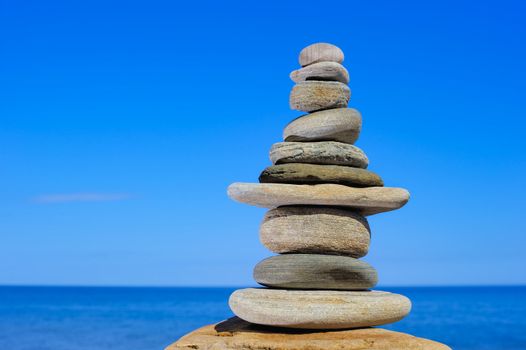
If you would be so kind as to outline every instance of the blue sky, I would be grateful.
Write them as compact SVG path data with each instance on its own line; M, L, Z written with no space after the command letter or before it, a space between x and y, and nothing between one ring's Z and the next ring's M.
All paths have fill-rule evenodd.
M288 109L288 94L293 84L287 74L298 67L297 56L302 47L321 40L339 45L347 55L344 62L351 75L351 106L363 112L363 131L357 144L369 155L370 169L380 174L388 186L406 187L413 197L402 210L370 217L372 244L366 260L379 270L380 285L524 284L526 232L524 213L526 154L526 26L523 21L526 7L522 1L335 1L187 2L165 1L1 1L0 14L0 284L119 285L250 285L253 265L272 254L259 244L258 229L265 210L236 203L226 197L226 186L235 181L256 181L261 170L269 164L269 147L280 140L283 127L300 113Z

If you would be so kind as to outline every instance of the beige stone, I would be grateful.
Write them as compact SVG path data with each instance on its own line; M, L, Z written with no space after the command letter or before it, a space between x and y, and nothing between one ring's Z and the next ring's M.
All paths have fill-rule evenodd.
M282 142L276 143L271 147L270 154L270 158L273 164L301 163L329 165L338 165L362 168L367 168L369 162L367 156L361 149L356 146L339 142L327 141L323 142Z
M353 144L358 138L361 130L362 122L361 114L355 109L351 108L340 108L316 112L299 117L288 124L285 128L283 134L283 139L287 141L312 142L313 141L336 141L349 144Z
M345 255L357 258L365 256L368 252L370 241L370 229L366 218L349 210L329 207L286 206L273 209L267 212L260 227L259 235L261 243L271 251L277 253L312 253Z
M311 80L326 81L337 81L345 84L349 84L349 76L348 72L345 67L338 63L334 62L319 62L302 68L298 70L291 72L290 77L295 83Z
M316 205L349 207L363 215L369 215L398 209L407 203L409 199L409 191L400 188L378 187L356 188L342 185L332 184L306 185L280 184L234 183L229 186L227 192L230 198L240 202L261 207L272 208L290 205Z
M316 43L308 46L303 49L300 53L299 58L299 62L301 66L307 66L314 63L326 61L342 63L344 59L344 54L341 49L334 45L327 43Z
M199 350L451 350L448 346L429 340L412 336L408 334L391 331L380 328L366 328L347 330L317 331L265 327L249 323L234 316L233 318L214 325L209 325L196 330L184 336L176 342L166 348L168 350L186 349Z
M248 288L235 291L229 299L229 305L234 314L245 321L262 325L291 328L310 329L339 329L375 326L397 322L406 316L411 308L411 302L404 296L392 293L377 291L330 291L308 290L292 290L257 288Z
M347 107L351 94L349 87L345 84L339 82L325 81L304 81L296 84L291 91L289 98L290 108L296 110L307 112L311 112L328 109Z

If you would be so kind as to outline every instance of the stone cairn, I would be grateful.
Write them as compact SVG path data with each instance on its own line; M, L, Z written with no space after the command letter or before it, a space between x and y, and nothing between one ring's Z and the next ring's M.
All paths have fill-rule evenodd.
M260 240L270 251L281 254L261 261L254 269L254 278L260 284L270 288L253 288L238 290L231 295L229 303L232 310L239 318L252 323L270 326L310 329L339 329L375 326L399 321L409 313L411 306L409 299L401 295L379 291L369 291L377 284L377 272L372 266L359 259L368 253L370 241L370 230L366 216L400 208L409 201L409 193L405 189L384 187L381 177L367 169L368 159L362 150L353 145L359 136L362 122L361 114L355 109L347 107L350 98L349 75L342 63L345 54L335 45L319 43L303 48L299 57L301 68L292 72L289 77L296 83L290 94L290 108L309 113L294 120L286 126L283 135L284 141L273 145L269 154L273 165L262 171L258 183L234 183L228 189L229 196L237 201L270 209L266 214L260 228Z
M370 230L366 216L401 208L409 199L409 193L405 189L384 187L382 179L376 174L367 170L368 159L362 150L353 145L360 133L362 121L359 111L347 107L350 97L348 72L341 64L344 58L343 52L334 45L319 43L303 48L299 58L301 68L292 72L290 77L296 83L290 94L290 108L308 113L290 122L285 128L283 135L284 141L273 145L269 156L273 164L262 172L257 183L234 183L227 188L229 196L239 202L269 208L260 227L260 239L264 246L278 255L263 260L254 269L254 279L266 288L252 288L237 290L230 297L229 304L236 317L220 323L203 327L188 334L169 346L166 350L187 349L310 350L368 350L446 350L451 348L437 342L379 328L362 328L396 322L408 314L411 307L409 299L401 295L369 290L377 284L377 272L372 266L359 259L368 253L370 241Z

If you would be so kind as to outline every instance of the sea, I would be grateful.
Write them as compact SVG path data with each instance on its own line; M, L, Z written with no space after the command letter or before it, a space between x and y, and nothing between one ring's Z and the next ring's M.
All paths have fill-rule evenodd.
M228 297L235 288L173 288L111 287L21 287L8 286L0 288L0 350L147 350L162 349L186 333L204 325L218 322L233 316L227 304ZM482 350L489 349L526 350L526 287L522 286L511 287L449 287L381 288L408 296L412 300L413 308L409 316L402 321L383 327L442 342L457 350Z

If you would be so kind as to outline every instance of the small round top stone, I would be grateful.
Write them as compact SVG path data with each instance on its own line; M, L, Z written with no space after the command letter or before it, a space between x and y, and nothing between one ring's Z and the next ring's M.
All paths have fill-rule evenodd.
M327 43L315 43L304 48L300 53L299 58L299 62L302 67L307 66L314 63L323 62L333 62L342 63L344 59L344 55L341 49L334 45Z

